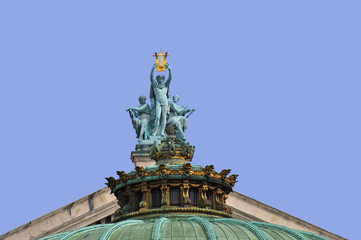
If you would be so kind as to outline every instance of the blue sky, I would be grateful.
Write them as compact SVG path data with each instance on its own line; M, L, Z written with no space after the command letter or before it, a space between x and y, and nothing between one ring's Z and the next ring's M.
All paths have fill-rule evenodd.
M360 1L241 1L234 1L0 1L0 127L1 193L0 210L3 220L0 226L1 234L74 201L105 186L105 177L115 176L117 170L130 171L133 167L129 157L137 142L126 108L138 105L138 96L149 94L149 73L154 62L153 53L161 49L170 53L169 62L173 70L171 93L180 95L180 104L197 110L189 119L188 141L197 148L192 164L214 164L216 169L232 168L232 173L240 174L235 190L346 238L357 239L360 219L360 164L361 156L360 71L361 57L360 37Z

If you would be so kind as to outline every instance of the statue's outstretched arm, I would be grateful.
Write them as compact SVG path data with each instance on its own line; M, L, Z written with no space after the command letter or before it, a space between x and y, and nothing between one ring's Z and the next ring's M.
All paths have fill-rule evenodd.
M172 74L171 69L168 63L166 66L166 67L169 71L169 76L166 82L165 81L165 86L169 87L170 84L172 79Z
M185 114L191 111L190 109L186 109L186 107L182 109L180 115L184 116Z
M145 110L146 110L147 106L147 104L144 104L139 107L137 108L131 108L131 109L136 111L141 112Z
M157 84L155 83L154 79L154 71L156 67L157 69L157 65L155 63L151 71L150 78L152 86Z
M137 117L140 115L137 109L137 108L130 107L125 110L128 112L129 112L129 114L132 120L133 120L134 116Z

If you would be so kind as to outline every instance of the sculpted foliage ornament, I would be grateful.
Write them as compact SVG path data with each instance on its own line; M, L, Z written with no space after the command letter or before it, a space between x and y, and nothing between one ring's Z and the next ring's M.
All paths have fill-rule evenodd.
M165 175L169 175L170 173L170 169L164 164L160 164L156 172L156 174L163 175L163 176Z
M186 159L186 161L191 161L193 157L195 149L195 147L190 145L189 143L186 143L179 139L173 136L171 136L163 139L160 144L155 143L152 147L151 145L149 152L150 152L150 157L156 161L173 159L173 161L180 160L179 164L180 163L184 163Z
M147 172L144 168L144 167L137 166L135 169L136 171L136 175L138 178L142 178L146 176L147 176Z
M182 170L183 170L185 175L188 175L193 173L192 169L193 169L192 165L190 163L186 163L185 165L184 163Z
M213 176L214 166L212 165L208 165L204 168L204 172L206 176Z
M222 180L225 180L227 175L230 173L231 169L226 169L222 170L219 174L220 175Z
M113 189L121 182L117 183L119 182L113 177L109 177L105 179L108 181L106 184L111 190L111 193L113 193Z
M225 178L226 181L232 186L234 186L237 181L236 180L239 175L238 174L234 174L229 177L230 178Z
M122 182L127 181L129 177L124 171L117 171L117 175L119 176L119 180Z

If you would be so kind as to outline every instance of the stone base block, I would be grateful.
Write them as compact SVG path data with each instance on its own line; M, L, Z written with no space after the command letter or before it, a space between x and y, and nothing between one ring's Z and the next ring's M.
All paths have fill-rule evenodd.
M156 162L150 158L150 156L148 150L139 151L139 150L137 151L132 151L131 154L131 159L132 161L135 165L136 166L144 167L153 166L157 163Z

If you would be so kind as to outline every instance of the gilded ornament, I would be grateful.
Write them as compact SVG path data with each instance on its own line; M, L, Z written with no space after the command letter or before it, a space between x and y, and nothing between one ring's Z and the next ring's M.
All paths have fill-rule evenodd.
M211 177L213 175L214 167L213 165L207 165L203 170L206 176L210 176Z
M160 190L161 189L162 196L161 201L161 205L162 207L166 207L168 204L167 200L167 196L169 192L169 188L170 189L167 185L167 180L163 180L162 183Z
M222 170L219 174L221 179L224 180L225 180L228 174L230 173L231 169L226 169Z
M135 171L136 169L136 175L138 178L142 178L146 176L147 175L147 171L143 168L145 167L136 166Z
M187 163L183 165L182 169L184 174L187 175L191 174L193 172L192 170L193 168L191 164L189 163Z
M237 181L236 180L239 175L238 174L234 174L232 175L228 178L226 178L226 181L233 187Z
M167 124L166 127L165 132L166 130L167 135L175 135L175 130L173 125Z
M143 211L148 209L147 203L148 199L149 191L146 185L146 182L143 187L141 189L142 194L142 198L139 204L140 211Z
M190 145L189 143L185 143L181 140L175 137L175 136L171 136L163 139L160 144L156 143L155 143L151 146L149 151L151 159L155 160L156 162L161 161L165 163L173 163L174 161L179 164L180 163L184 163L187 161L191 161L194 153L195 147ZM178 158L178 163L177 161Z
M171 172L169 168L164 164L160 164L158 167L157 171L156 172L157 175L161 175L163 176L165 175L169 175Z
M159 53L155 52L155 55L153 55L156 59L157 72L158 71L165 71L167 62L167 57L169 57L168 52L167 52L164 54L160 49L160 52Z
M116 187L117 183L116 179L114 177L110 177L105 179L109 182L105 184L111 189L111 193L113 193L113 189Z
M226 213L231 215L232 213L232 209L229 207L227 205L225 211Z
M185 206L189 206L190 208L191 200L189 196L189 192L190 186L189 188L188 180L185 180L182 187L180 188L183 194L183 197Z
M128 174L127 174L123 171L117 171L117 174L119 177L120 182L124 182L128 180L129 178Z

